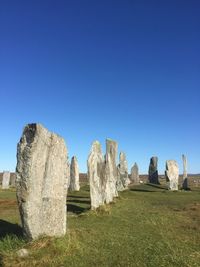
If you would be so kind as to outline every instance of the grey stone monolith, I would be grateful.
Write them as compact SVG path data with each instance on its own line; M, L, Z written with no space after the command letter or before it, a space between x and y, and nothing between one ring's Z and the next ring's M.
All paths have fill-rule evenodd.
M187 168L187 159L185 155L183 153L182 157L183 165L183 178L182 185L182 189L187 190L189 189L188 183Z
M117 170L116 161L118 146L117 142L114 142L116 141L110 139L106 139L106 146L105 165L105 175L104 177L106 185L105 190L105 202L108 203L112 202L114 197L118 197L117 184Z
M16 174L15 173L11 173L10 178L10 187L15 187L16 179Z
M168 183L168 188L172 191L176 191L178 190L178 186L179 172L178 163L174 160L167 160L166 163L166 172L165 170L166 179Z
M3 172L2 185L2 189L9 189L10 185L9 186L10 182L10 172L9 171L5 171Z
M113 181L113 171L114 173L113 166L111 156L109 153L105 155L105 160L103 172L102 188L103 196L103 202L107 204L111 203L113 201L114 195L114 191L113 186L114 188ZM116 183L115 186L116 188Z
M67 150L64 139L56 134L50 132L40 124L29 124L25 126L20 142L19 142L17 147L16 186L17 197L24 235L29 239L35 239L42 235L51 236L63 236L66 232L66 192L64 185L66 180L67 160Z
M78 191L80 190L79 179L79 168L77 159L74 155L71 160L70 171L70 181L69 190L72 191Z
M128 176L128 162L127 164L126 156L124 152L120 152L119 159L119 163L117 167L117 181L116 186L117 184L117 189L118 191L122 191L128 188L129 183L130 185L130 180Z
M149 182L155 184L159 184L158 176L158 172L157 168L158 158L154 156L155 157L151 157L149 167Z
M139 173L139 169L137 163L136 163L132 166L131 171L131 182L135 184L140 184Z
M88 173L88 178L90 186L90 187L91 209L94 210L104 204L103 193L103 189L104 169L104 158L102 152L100 143L98 141L94 141L92 145L91 151L87 161Z
M66 175L64 187L66 191L68 190L70 183L70 166L69 159L67 156L66 170Z

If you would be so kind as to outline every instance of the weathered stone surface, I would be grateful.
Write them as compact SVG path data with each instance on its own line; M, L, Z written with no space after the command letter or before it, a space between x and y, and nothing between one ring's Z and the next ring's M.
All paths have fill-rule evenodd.
M179 190L178 189L178 184L179 172L178 163L174 160L167 160L166 163L166 169L165 173L167 182L169 182L169 189L173 191Z
M187 170L187 159L185 155L182 155L183 165L183 176L182 189L187 190L189 189L188 183Z
M132 166L131 171L131 182L133 182L135 184L140 184L139 173L139 169L137 163L136 163Z
M24 129L23 133L17 148L16 185L17 197L22 223L23 231L26 237L30 239L35 239L41 235L54 236L63 236L66 232L66 192L64 185L66 180L67 160L67 151L64 139L57 135L50 132L40 124L28 124Z
M110 154L106 154L105 157L105 163L103 173L102 189L103 195L103 202L105 202L107 204L111 203L113 200L114 197L113 190L114 192L113 188L114 184L113 186L113 166ZM116 188L116 185L115 186Z
M67 157L66 170L66 177L64 187L66 191L68 190L70 183L70 165L69 160Z
M118 191L122 191L128 188L129 183L130 185L130 180L128 176L128 166L125 153L121 152L119 156L119 163L117 167L117 184L116 182L117 189Z
M74 155L71 160L70 171L70 183L69 190L72 191L78 191L80 190L79 179L79 168L77 159Z
M110 139L106 139L106 147L105 166L105 178L104 176L106 186L105 189L105 201L106 203L110 203L113 199L114 197L118 197L117 184L117 170L116 161L118 146L117 142L114 141Z
M154 156L154 158L153 156L150 160L149 169L149 182L155 184L159 184L158 176L158 172L157 167L158 158Z
M2 185L2 189L9 189L10 185L9 187L10 179L10 172L8 171L4 171L3 174Z
M94 141L92 145L91 151L87 161L88 171L88 176L90 187L91 208L91 209L95 209L104 204L103 193L103 189L104 169L104 158L101 150L101 146L99 142L98 141Z

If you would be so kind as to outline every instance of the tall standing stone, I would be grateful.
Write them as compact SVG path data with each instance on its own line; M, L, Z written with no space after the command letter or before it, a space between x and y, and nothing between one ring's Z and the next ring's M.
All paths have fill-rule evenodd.
M130 185L130 180L128 176L128 164L127 162L125 153L121 152L119 156L119 163L117 167L118 174L117 177L117 189L118 191L122 191L128 188L129 183Z
M117 142L114 142L116 141L110 139L106 139L106 147L105 166L105 181L106 185L105 194L105 200L107 204L113 200L109 201L108 199L113 199L114 197L118 197L117 184L117 170L116 161L118 146Z
M103 202L105 202L107 204L111 203L113 201L114 195L114 191L113 186L114 188L113 181L113 175L110 175L114 172L113 167L111 156L110 154L106 154L105 157L105 164L103 174L102 186L103 198ZM115 186L116 188L116 183Z
M55 236L63 236L66 232L66 192L64 185L66 180L67 160L67 151L64 139L57 135L50 132L40 124L28 124L24 129L23 133L17 148L16 185L17 197L22 223L23 231L26 237L30 239L37 239L40 235Z
M183 153L182 157L183 163L183 176L182 189L187 190L189 189L188 184L187 169L187 159L185 155Z
M68 190L70 183L70 165L68 157L67 156L66 170L66 175L64 187L66 191Z
M80 190L79 179L79 168L77 159L74 155L71 160L70 171L70 183L69 190L72 191L78 191Z
M178 189L178 184L179 172L178 163L174 160L167 160L166 163L166 169L165 173L167 182L169 182L169 189L173 191L177 191Z
M8 171L4 171L3 174L2 185L2 189L9 189L10 179L10 172Z
M101 146L99 142L98 141L94 141L92 145L91 151L87 161L88 171L88 176L90 187L91 208L93 210L104 204L103 193L103 189L104 169L104 158L101 150Z
M155 184L159 184L158 176L158 172L157 168L158 158L154 156L154 158L153 156L150 160L149 169L149 182Z
M140 183L139 176L139 169L137 163L136 163L132 166L131 171L131 182L133 182L135 184L139 184Z

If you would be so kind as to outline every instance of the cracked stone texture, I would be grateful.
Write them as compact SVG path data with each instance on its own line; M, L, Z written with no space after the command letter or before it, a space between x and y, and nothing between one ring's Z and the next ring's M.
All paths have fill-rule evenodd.
M116 186L117 184L117 189L118 191L122 191L128 188L129 183L130 185L130 180L128 176L128 164L127 162L125 153L121 152L120 151L119 159L119 163L117 167L117 181Z
M78 191L80 190L79 179L79 168L77 159L74 155L71 160L70 171L70 181L69 190L72 191Z
M98 141L94 141L92 145L91 151L87 162L88 172L88 176L90 187L91 208L92 209L94 210L100 206L104 204L103 193L103 189L104 169L104 158L102 152L100 143Z
M166 169L165 173L167 182L169 183L168 186L169 184L169 189L173 191L177 191L178 190L178 186L179 172L178 163L174 160L167 160L166 163Z
M139 173L139 169L137 163L136 163L132 166L131 171L131 181L135 184L140 184Z
M154 157L156 156L152 157L150 160L149 169L149 182L155 184L159 184L158 175L157 165L158 161L158 157Z
M3 172L2 185L2 189L9 189L10 185L9 187L10 179L10 172L9 171L5 171Z
M63 187L66 181L67 161L67 150L64 139L57 135L50 132L40 124L29 124L25 126L21 139L17 147L16 185L17 197L24 235L29 239L37 239L40 235L55 236L63 236L66 232L66 189Z

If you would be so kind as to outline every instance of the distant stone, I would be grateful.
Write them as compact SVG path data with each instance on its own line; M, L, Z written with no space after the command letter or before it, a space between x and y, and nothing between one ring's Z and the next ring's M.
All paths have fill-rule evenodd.
M158 172L157 167L158 159L157 157L153 157L150 159L149 170L149 182L155 184L159 184L158 176Z
M57 135L50 132L40 124L28 124L24 129L23 133L17 148L16 185L17 198L22 222L23 234L29 239L37 239L40 235L55 236L63 236L66 232L66 192L64 185L66 180L67 160L67 151L64 139Z
M77 159L74 155L74 158L73 156L71 160L70 171L70 183L69 190L72 191L78 191L80 190L79 179L79 168Z
M183 165L183 176L182 189L187 190L189 189L188 183L187 170L187 159L185 155L182 155Z
M101 150L101 146L99 142L98 141L94 141L92 145L91 151L87 161L88 171L88 176L90 187L91 208L93 210L104 204L103 193L103 189L104 169L104 158Z
M139 173L139 169L137 163L135 163L131 169L131 182L133 182L135 184L140 184Z
M174 160L167 160L166 163L166 172L165 170L166 179L169 184L169 189L173 191L177 191L178 189L178 184L179 172L178 163Z
M3 174L2 185L2 189L9 189L10 185L9 187L10 181L10 172L8 171L4 171Z
M129 183L130 185L130 180L128 176L128 166L125 153L121 152L119 156L119 165L117 167L117 172L118 170L117 177L117 189L118 191L122 191L128 188Z
M18 257L23 258L30 256L29 255L29 253L27 249L21 249L17 251L17 253Z
M117 170L116 161L118 146L117 142L113 141L115 140L107 139L106 142L106 147L105 166L105 178L104 176L105 181L104 182L106 186L105 187L105 202L108 203L112 202L114 197L118 197L117 184Z
M15 187L16 179L16 174L14 173L12 173L10 177L10 185L11 187Z

